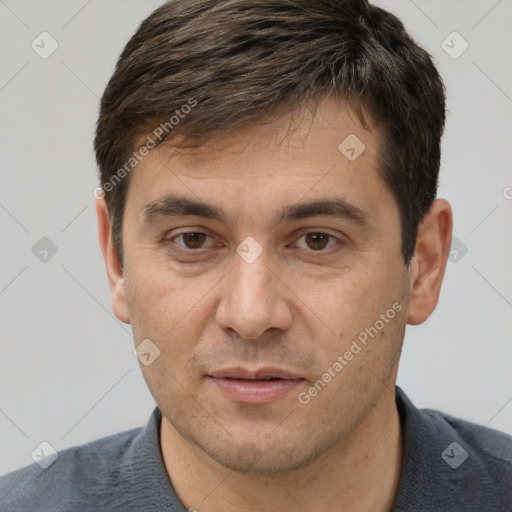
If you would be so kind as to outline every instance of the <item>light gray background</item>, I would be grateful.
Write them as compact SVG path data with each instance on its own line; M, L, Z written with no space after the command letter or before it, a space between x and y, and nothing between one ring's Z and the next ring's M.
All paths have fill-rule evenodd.
M119 53L142 19L161 3L157 0L74 0L60 1L0 0L0 40L2 51L0 71L1 146L0 217L1 251L0 280L0 474L33 462L29 454L44 440L58 450L145 423L154 405L134 356L130 329L113 318L105 273L96 235L93 189L98 185L92 143L99 100ZM436 408L470 420L512 433L512 199L512 183L511 0L397 0L376 2L398 14L415 37L435 58L446 83L449 109L439 195L450 199L456 216L454 234L468 248L468 252L449 264L439 307L424 325L408 328L399 377L399 383L418 406ZM48 59L42 59L31 47L31 43L42 31L48 31L60 46ZM444 51L440 44L455 30L470 44L468 50L455 60ZM57 254L44 264L31 251L40 238L47 237L59 248ZM462 41L451 38L447 42L456 52Z

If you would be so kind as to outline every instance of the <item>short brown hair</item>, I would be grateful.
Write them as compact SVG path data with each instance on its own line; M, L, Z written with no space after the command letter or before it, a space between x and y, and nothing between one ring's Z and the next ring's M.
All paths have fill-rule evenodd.
M159 143L180 134L198 144L269 114L279 114L309 104L316 104L330 95L348 102L357 111L364 126L368 126L364 118L365 110L379 126L383 135L381 175L396 199L401 216L402 254L407 265L414 254L418 225L436 197L440 158L440 141L445 121L445 103L443 83L428 53L415 43L395 16L362 0L170 0L145 19L124 49L102 98L95 140L95 151L112 225L114 244L122 263L122 227L124 207L129 178L111 181L129 173L126 163L134 154L136 136L153 123L168 120L192 100L195 108L157 138Z

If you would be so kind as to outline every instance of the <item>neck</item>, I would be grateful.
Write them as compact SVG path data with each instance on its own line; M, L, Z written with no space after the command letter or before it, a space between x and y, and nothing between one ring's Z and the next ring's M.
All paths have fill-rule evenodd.
M266 512L282 512L302 510L313 512L328 510L390 512L399 485L402 457L402 439L399 417L393 393L385 391L376 405L354 432L333 449L319 457L307 467L288 473L270 474L236 473L222 466L180 436L168 421L163 417L160 434L161 446L165 467L175 490L182 502L191 510L195 509L199 512L233 512L237 511Z

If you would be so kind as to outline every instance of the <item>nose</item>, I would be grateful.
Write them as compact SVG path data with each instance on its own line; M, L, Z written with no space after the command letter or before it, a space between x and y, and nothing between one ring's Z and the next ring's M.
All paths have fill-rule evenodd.
M269 268L264 252L253 263L248 263L237 254L233 255L234 260L232 268L225 280L221 291L222 295L216 313L216 320L219 327L225 330L232 330L245 339L254 340L260 337L268 330L273 329L286 330L292 325L293 313L291 302L286 297L288 289L280 279L277 273Z

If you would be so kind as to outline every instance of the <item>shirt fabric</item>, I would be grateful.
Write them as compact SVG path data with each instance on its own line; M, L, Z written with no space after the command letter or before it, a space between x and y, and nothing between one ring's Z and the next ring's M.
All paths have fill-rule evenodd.
M35 463L0 478L0 512L188 512L179 500L167 476L160 449L159 432L161 413L157 406L153 412L145 428L135 429L61 451L56 460L45 470ZM401 389L396 387L396 398L404 440L403 466L398 492L391 512L512 512L512 437L500 432L464 421L433 410L418 410L409 400Z

